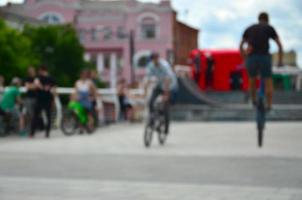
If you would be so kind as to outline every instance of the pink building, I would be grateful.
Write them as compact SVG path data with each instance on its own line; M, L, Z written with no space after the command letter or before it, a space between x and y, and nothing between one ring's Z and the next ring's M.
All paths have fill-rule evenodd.
M86 50L85 59L94 62L103 80L110 82L112 87L114 87L118 78L122 77L126 78L129 82L134 80L139 81L144 74L146 64L148 57L152 51L156 51L170 62L175 64L176 46L181 47L180 43L175 38L175 30L183 30L175 28L178 23L176 19L176 14L171 7L170 1L164 0L158 4L137 2L136 0L56 0L25 0L22 6L24 14L47 22L51 24L72 23L77 29L81 41ZM197 38L198 30L188 27L194 33L193 44L185 52L189 55L189 50L197 47Z

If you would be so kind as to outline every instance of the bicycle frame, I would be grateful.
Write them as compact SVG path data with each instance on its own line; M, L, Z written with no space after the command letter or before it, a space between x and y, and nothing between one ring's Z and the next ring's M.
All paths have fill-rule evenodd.
M88 115L87 113L80 103L76 101L71 101L68 105L68 109L69 109L75 113L78 119L81 124L82 125L86 125L88 122Z

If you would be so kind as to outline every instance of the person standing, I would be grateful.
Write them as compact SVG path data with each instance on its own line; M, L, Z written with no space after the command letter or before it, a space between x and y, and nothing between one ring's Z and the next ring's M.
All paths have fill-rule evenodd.
M265 86L266 98L267 102L266 109L270 110L272 106L273 91L272 68L272 59L269 53L269 40L272 39L276 42L279 50L279 66L283 66L283 50L281 42L277 33L275 29L269 23L269 15L264 12L260 13L258 18L259 22L247 28L244 32L242 39L240 43L240 51L242 56L246 58L246 65L249 73L250 89L252 100L254 105L256 105L256 79L259 74L265 82ZM245 44L247 46L245 49Z
M211 54L209 53L207 53L206 56L206 60L207 66L205 74L206 80L206 85L207 89L211 88L212 90L213 84L213 77L214 67L215 63L213 58Z
M197 85L198 84L199 86L199 81L200 81L202 64L201 59L201 55L199 51L198 54L197 52L193 59L193 64L195 73L194 74L194 79Z
M34 68L33 67L29 67L28 70L28 75L24 80L24 87L26 88L26 92L25 96L24 101L25 108L29 123L32 119L33 118L35 102L36 102L36 95L37 89L35 84L34 81L36 77L36 72Z
M123 120L131 120L135 117L133 117L134 113L133 111L134 111L133 105L132 105L128 96L129 96L129 93L127 83L125 79L122 79L118 81L117 88L117 92L120 108L120 119Z
M35 132L39 123L39 119L42 112L43 111L45 112L47 120L46 127L46 138L50 138L51 122L51 112L55 89L55 82L53 78L49 75L48 69L44 66L43 66L39 68L39 73L37 77L34 81L35 87L37 88L36 95L36 100L34 108L34 112L32 121L31 126L30 136L33 137L35 136Z

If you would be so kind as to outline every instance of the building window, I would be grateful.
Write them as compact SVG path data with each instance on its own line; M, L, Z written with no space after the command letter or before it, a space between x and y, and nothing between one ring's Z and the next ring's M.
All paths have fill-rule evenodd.
M104 40L110 40L112 37L112 33L113 35L112 30L110 27L105 27L104 30L104 38L103 36Z
M155 39L157 36L157 26L156 22L153 18L149 17L144 18L141 22L141 34L143 39Z
M90 62L93 66L97 66L97 55L95 54L91 54L90 57Z
M98 39L98 33L97 29L93 28L91 30L91 40L93 41L97 41Z
M124 27L123 26L119 26L117 29L117 38L120 39L125 39L127 36L127 34Z
M118 54L117 57L117 67L118 69L122 69L124 64L122 54Z
M62 18L59 14L53 13L47 13L43 15L39 18L42 20L48 23L49 24L58 24L63 23L63 19Z
M110 53L105 53L104 56L104 68L106 69L110 69L111 64L111 60Z
M81 42L84 42L85 40L86 31L83 29L79 29L78 32L78 36Z

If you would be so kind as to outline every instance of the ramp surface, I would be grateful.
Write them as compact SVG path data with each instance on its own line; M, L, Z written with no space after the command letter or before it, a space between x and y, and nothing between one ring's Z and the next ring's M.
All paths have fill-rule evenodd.
M200 91L200 90L196 83L192 80L188 78L178 78L179 88L176 104L188 104L192 105L201 104L205 105L216 106L220 105L218 102L211 99L207 97L207 95Z

